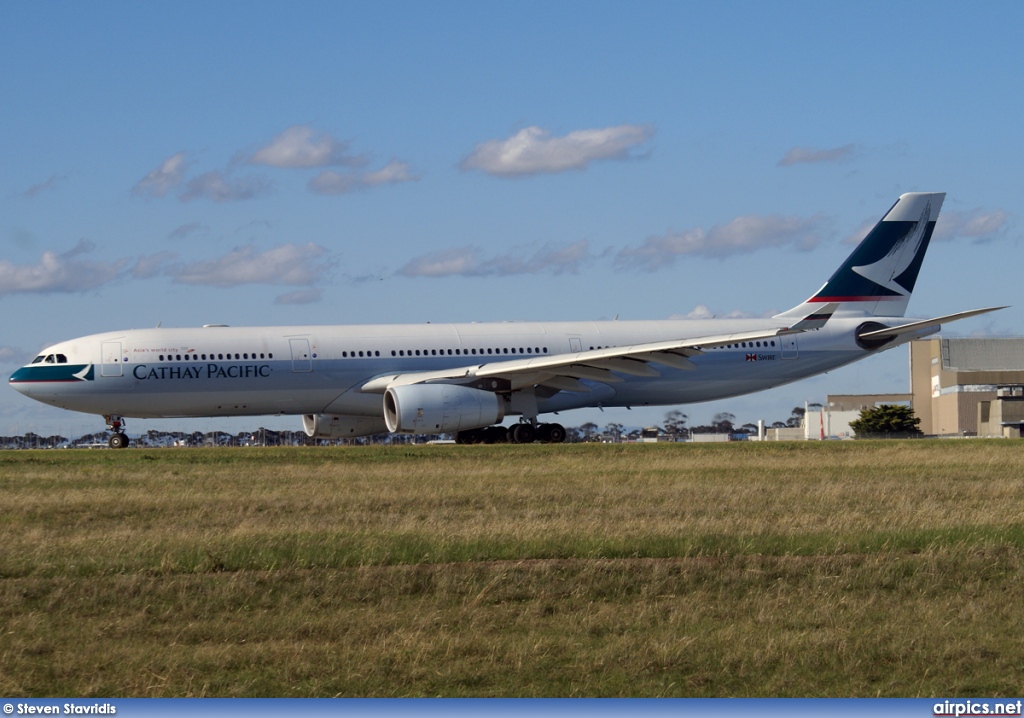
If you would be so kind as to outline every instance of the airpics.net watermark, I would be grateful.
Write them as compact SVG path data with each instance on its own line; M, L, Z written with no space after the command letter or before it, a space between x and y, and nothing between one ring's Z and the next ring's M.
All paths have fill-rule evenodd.
M946 701L935 703L933 707L933 716L951 717L956 718L978 716L1022 716L1022 700L1003 702L985 702L968 700L964 701Z

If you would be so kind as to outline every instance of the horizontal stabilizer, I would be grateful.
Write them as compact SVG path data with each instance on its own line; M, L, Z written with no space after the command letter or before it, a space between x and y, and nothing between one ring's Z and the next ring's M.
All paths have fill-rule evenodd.
M881 340L931 327L938 327L944 324L990 312L1008 308L1005 306L966 311L926 320L914 322L908 324L869 331L858 335L859 340Z

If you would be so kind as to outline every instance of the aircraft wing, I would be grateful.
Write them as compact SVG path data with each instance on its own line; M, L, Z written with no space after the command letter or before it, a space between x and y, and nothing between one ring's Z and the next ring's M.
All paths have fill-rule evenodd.
M623 382L620 374L651 377L661 376L656 366L695 371L697 367L690 359L706 350L738 343L767 340L823 326L835 308L824 307L792 327L781 327L765 330L666 341L493 362L438 371L386 375L374 378L361 387L362 392L384 393L388 388L419 383L453 383L491 390L505 391L521 389L533 385L541 385L564 391L589 392L589 388L579 380L584 379L607 383Z

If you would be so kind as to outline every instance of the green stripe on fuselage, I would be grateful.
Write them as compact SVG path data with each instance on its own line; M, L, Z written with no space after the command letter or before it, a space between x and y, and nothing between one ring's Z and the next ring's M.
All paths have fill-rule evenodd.
M9 383L35 383L92 381L94 377L94 365L50 364L37 364L23 367L17 370L9 379Z

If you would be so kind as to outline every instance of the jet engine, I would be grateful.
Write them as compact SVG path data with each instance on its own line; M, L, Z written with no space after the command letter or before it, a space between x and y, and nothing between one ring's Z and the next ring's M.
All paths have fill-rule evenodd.
M348 415L336 415L320 414L318 415L303 415L302 420L304 431L310 437L327 439L350 438L365 436L388 432L387 426L382 418Z
M504 399L497 394L468 387L445 384L417 384L388 388L384 397L384 415L388 430L393 432L430 434L449 433L488 426L502 421L504 417Z

